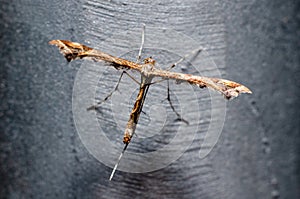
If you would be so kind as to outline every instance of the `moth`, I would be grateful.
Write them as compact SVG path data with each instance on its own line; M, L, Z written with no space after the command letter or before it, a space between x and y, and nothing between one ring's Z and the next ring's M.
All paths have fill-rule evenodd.
M101 103L109 98L118 87L123 74L129 75L125 70L131 70L138 71L141 75L140 88L133 108L130 114L123 137L123 142L125 145L111 174L109 180L111 180L124 153L132 138L135 133L136 128L143 105L150 85L156 83L152 81L155 77L160 78L160 81L170 80L174 80L178 82L186 82L190 84L195 85L202 89L205 88L209 88L217 91L224 96L224 98L228 100L237 97L242 93L252 94L251 90L242 84L229 80L217 78L199 76L169 71L185 59L189 56L187 55L171 65L168 69L164 70L155 67L156 61L151 57L144 59L144 63L140 63L141 55L144 43L144 38L145 26L143 26L142 37L142 42L136 62L120 58L100 51L79 43L65 40L51 40L49 44L57 46L68 62L78 59L89 59L98 62L103 61L107 63L118 70L122 70L121 76L115 89L101 102L88 108L90 110L98 108ZM176 114L179 120L188 124L188 121L184 120L175 109L170 99L169 90L168 88L168 100L171 107ZM201 48L197 50L201 53Z

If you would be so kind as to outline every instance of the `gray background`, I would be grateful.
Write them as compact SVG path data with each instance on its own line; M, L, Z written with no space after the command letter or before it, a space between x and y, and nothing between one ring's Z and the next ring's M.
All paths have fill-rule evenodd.
M0 91L1 104L0 109L1 126L0 141L0 160L1 198L250 198L300 198L299 165L299 73L299 2L274 0L241 0L207 1L203 0L173 1L93 1L60 1L24 0L10 2L2 0L0 6L1 10ZM96 160L86 149L81 142L75 128L72 117L72 91L74 79L81 61L67 65L54 48L48 46L47 41L57 38L83 42L93 37L102 42L119 29L126 30L138 27L142 22L153 27L168 27L187 35L199 42L204 34L211 38L210 44L216 49L212 54L224 77L242 82L253 90L253 95L246 95L228 103L225 123L222 134L216 146L206 159L200 160L198 142L193 143L187 151L176 161L164 169L149 173L137 174L118 172L112 183L107 182L111 169ZM110 46L112 50L120 45L114 43ZM182 44L178 42L173 47L180 48Z

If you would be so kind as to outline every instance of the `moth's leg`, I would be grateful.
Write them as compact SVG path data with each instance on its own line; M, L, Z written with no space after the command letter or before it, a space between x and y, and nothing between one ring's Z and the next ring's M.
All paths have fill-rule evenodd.
M124 73L129 77L136 83L139 85L140 85L142 84L131 75L125 71L122 72Z
M187 124L188 126L189 124L189 122L183 118L181 116L176 110L173 105L171 100L170 93L169 80L167 80L167 86L168 84L167 93L167 98L162 101L167 100L168 100L169 103L171 108L172 108L173 112L177 115L177 119L174 121L181 121Z
M161 79L150 83L148 84L151 85L162 82L168 79Z
M94 110L98 108L98 106L99 108L101 104L106 101L112 96L114 92L118 91L118 87L124 74L128 75L130 78L134 80L134 82L135 82L140 85L140 83L132 76L125 71L122 71L122 72L116 85L114 89L102 100L95 105L93 105L87 108L88 112L90 110Z
M172 108L173 112L177 115L177 117L176 121L181 121L187 124L188 126L189 124L189 122L183 118L181 116L176 110L174 106L173 105L172 100L171 102L170 92L169 79L161 79L150 83L149 85L150 85L162 82L166 80L167 80L167 97L163 100L161 101L168 100L169 103L171 108Z
M142 31L142 38L141 45L139 50L139 54L138 54L136 63L140 63L141 55L143 49L145 37L145 24L143 24Z
M156 81L155 81L148 84L149 85L151 85L162 82L168 79L161 79ZM142 110L141 112L147 116L148 116L147 113Z
M165 70L169 70L168 71L175 67L180 63L182 62L188 57L192 55L193 55L197 56L203 49L204 48L200 48L196 49L187 54L183 57L178 60L178 61L174 63Z

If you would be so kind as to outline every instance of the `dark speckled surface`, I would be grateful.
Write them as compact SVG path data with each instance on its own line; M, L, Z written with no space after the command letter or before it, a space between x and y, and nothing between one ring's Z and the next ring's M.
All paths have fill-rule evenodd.
M137 1L98 1L94 0L64 1L23 0L18 2L1 1L0 8L1 21L0 40L1 47L0 66L0 198L209 198L300 198L299 147L299 115L300 60L299 52L300 24L299 3L292 0L285 1L275 0L231 0L219 1L215 0L161 1L154 0L149 2ZM220 69L222 76L243 83L252 89L254 95L246 95L227 103L226 118L221 136L214 150L204 159L199 159L199 142L194 142L186 152L176 161L163 169L148 173L137 174L117 172L113 182L107 182L111 169L98 161L89 153L80 140L73 121L72 110L72 92L75 76L81 62L67 63L47 41L54 39L66 39L86 43L93 41L101 42L110 38L119 29L126 31L140 26L142 22L153 27L165 27L173 29L194 39L212 46L210 53ZM120 43L111 43L99 48L113 53L115 48L127 50L126 42L119 38ZM174 48L183 48L184 43L179 42L174 44ZM202 41L205 36L210 41Z

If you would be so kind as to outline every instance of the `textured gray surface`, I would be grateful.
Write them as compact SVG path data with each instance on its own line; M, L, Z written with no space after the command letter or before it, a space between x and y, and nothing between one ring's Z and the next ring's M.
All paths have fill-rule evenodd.
M147 3L140 1L80 1L34 1L24 0L19 2L11 2L1 1L1 52L0 116L1 120L0 149L0 176L1 182L0 198L250 198L300 198L299 165L299 85L299 36L299 3L291 0L283 2L279 0L245 1L240 0L216 1L195 0L183 1L152 1ZM128 30L139 27L142 22L153 27L168 27L187 35L199 42L203 42L203 34L211 40L206 42L214 49L211 53L224 77L242 82L253 90L254 94L250 96L243 96L227 104L226 122L218 144L206 159L199 160L199 142L194 142L183 156L166 168L154 172L139 174L118 172L113 182L109 183L107 179L111 170L91 156L81 142L76 132L72 117L72 91L76 70L80 66L80 62L67 65L55 49L48 46L47 42L51 39L66 39L82 42L107 40L119 29ZM99 49L109 49L111 54L117 48L128 50L125 45L115 43ZM174 47L181 48L181 42L177 42Z

